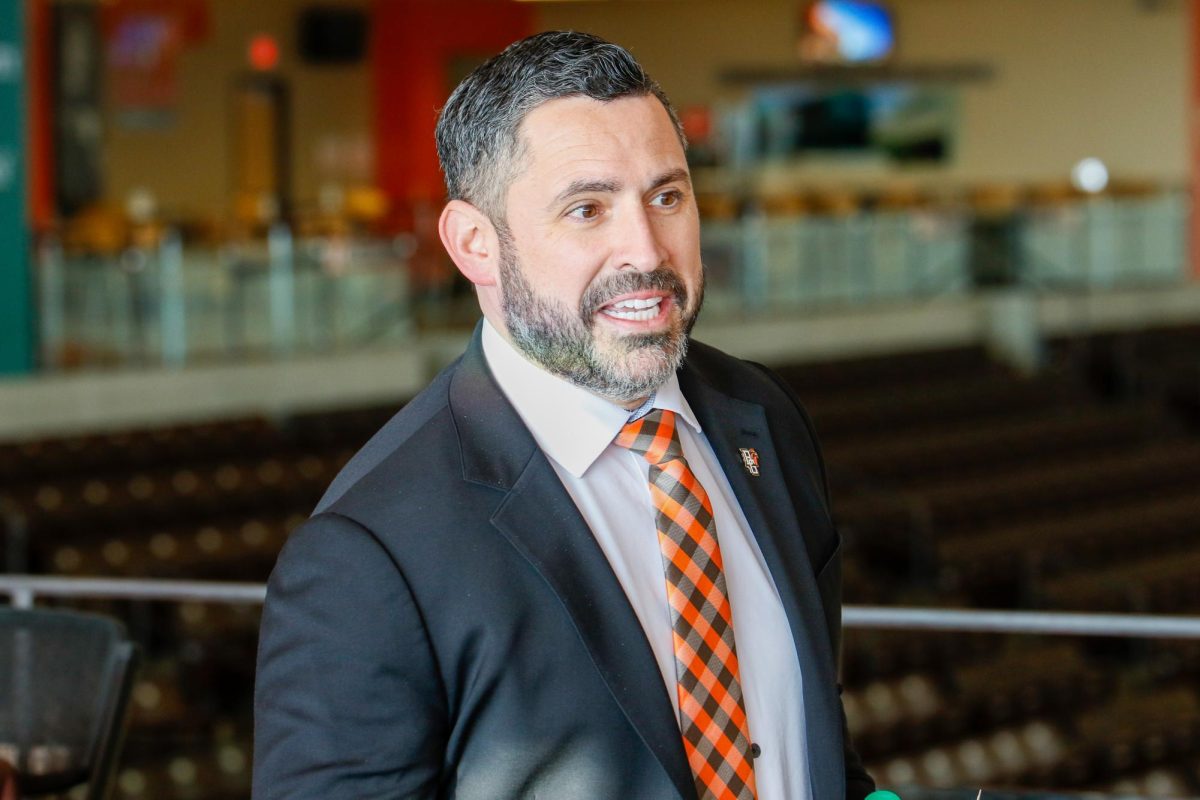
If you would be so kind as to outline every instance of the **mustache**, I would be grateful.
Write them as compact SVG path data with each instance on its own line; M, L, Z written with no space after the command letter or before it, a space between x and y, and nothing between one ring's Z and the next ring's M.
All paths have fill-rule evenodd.
M687 289L675 271L661 266L650 272L631 271L618 273L599 280L588 287L580 301L580 315L585 320L590 320L593 315L614 298L623 294L640 291L660 291L669 293L681 308L686 308L688 297Z

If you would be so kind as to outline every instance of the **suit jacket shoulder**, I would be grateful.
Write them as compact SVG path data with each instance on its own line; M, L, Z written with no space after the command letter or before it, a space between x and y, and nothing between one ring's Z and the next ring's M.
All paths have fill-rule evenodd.
M818 437L810 416L791 387L774 372L762 364L737 358L708 345L694 340L689 344L688 357L683 374L704 382L720 393L746 402L762 405L767 413L776 436L791 437L787 442L795 455L801 458L810 474L819 478L826 514L831 513L828 482Z
M360 481L436 416L446 411L448 403L448 388L455 370L461 361L461 357L447 367L423 390L394 415L346 464L332 482L315 508L314 513L320 513L330 508L352 487Z

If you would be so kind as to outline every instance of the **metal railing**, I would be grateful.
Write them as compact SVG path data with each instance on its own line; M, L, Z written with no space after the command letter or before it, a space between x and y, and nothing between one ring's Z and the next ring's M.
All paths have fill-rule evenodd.
M1200 639L1200 617L1133 614L1100 614L1096 613L891 607L849 605L843 608L843 626L847 628L925 630L1047 635ZM211 602L229 604L261 604L267 595L265 584L251 583L141 579L79 578L24 575L0 575L0 594L8 597L13 607L31 608L39 597L165 601L170 602Z
M188 581L159 579L79 578L25 575L0 575L0 595L8 596L12 605L19 608L31 608L39 597L78 599L101 599L146 600L173 602L212 602L228 604L262 604L266 595L265 584L209 581Z

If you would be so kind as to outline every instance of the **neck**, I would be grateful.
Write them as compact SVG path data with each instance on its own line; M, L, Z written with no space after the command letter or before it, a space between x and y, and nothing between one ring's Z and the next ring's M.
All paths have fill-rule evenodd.
M655 395L651 394L632 401L617 403L627 410L631 412L638 410L651 399Z

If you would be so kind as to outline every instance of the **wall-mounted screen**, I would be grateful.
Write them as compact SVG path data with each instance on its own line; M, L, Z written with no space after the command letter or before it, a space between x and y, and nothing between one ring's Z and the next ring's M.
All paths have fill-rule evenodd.
M885 4L876 0L814 0L802 12L799 52L803 60L819 63L867 63L883 61L891 56L895 47L895 35L892 14Z
M952 159L959 122L958 92L947 87L896 83L857 87L841 87L818 84L762 87L751 93L744 103L723 107L717 126L719 133L713 159L716 163L736 168L753 168L769 163L784 163L805 160L842 162L872 160L878 163L941 165Z

